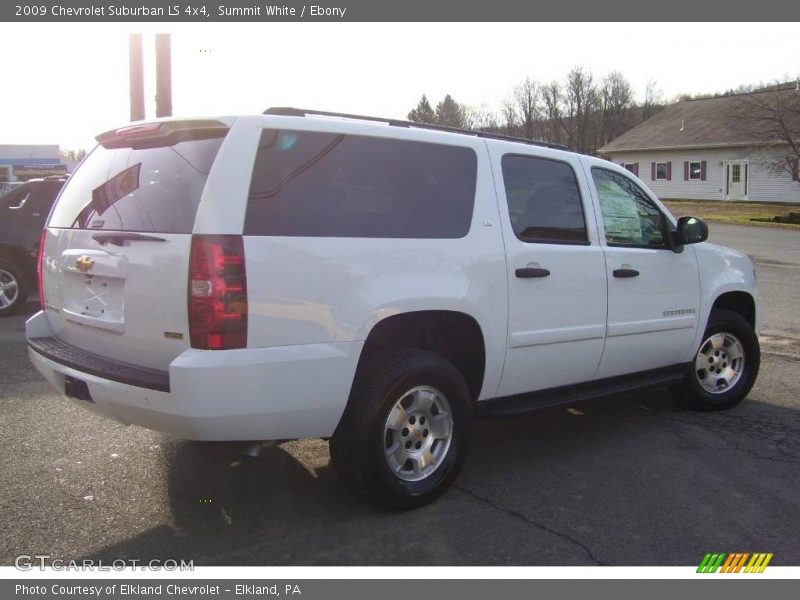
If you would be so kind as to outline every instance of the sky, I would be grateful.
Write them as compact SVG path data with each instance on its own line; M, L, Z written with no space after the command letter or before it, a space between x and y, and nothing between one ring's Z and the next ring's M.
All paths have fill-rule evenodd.
M649 80L655 80L667 100L683 93L695 94L720 92L746 84L792 79L800 76L797 63L800 34L796 24L594 23L404 23L108 24L0 24L0 55L6 56L0 104L0 144L58 144L64 149L92 148L95 135L129 121L128 45L129 33L144 33L146 117L155 117L154 33L172 33L173 114L179 117L258 113L270 106L289 106L403 118L425 92L434 104L448 93L460 102L496 110L526 75L540 81L562 80L572 66L583 65L598 78L615 69L624 73L640 99Z

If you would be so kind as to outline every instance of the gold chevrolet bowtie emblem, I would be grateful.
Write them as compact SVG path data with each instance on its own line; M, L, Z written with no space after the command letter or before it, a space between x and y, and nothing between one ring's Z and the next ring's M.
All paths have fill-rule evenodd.
M95 261L87 256L82 256L76 260L75 265L78 270L85 273L89 271L93 265Z

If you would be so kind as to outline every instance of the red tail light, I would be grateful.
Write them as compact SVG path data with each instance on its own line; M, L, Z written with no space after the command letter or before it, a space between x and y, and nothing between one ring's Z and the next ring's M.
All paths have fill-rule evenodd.
M242 348L247 346L247 286L242 236L235 235L196 235L192 237L189 271L188 302L190 340L193 348L216 350Z
M38 252L37 267L37 278L39 294L39 298L41 309L45 310L45 299L43 283L43 271L44 249L47 233L47 229L45 227L41 234Z

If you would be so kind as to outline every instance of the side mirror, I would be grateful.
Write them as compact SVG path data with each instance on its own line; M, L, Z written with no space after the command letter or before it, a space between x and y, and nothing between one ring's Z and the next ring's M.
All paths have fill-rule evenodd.
M677 240L679 244L693 244L705 241L708 237L708 226L702 219L690 216L679 217L677 224Z

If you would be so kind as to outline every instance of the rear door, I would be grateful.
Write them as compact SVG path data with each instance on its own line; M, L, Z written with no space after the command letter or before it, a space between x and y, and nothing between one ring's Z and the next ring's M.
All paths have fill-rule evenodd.
M195 218L208 175L229 128L224 123L175 121L127 128L99 136L100 143L69 180L50 217L45 244L43 275L46 314L57 338L64 342L114 360L166 371L170 362L189 346L187 307L188 261Z
M597 238L589 193L579 160L572 154L540 148L520 149L519 144L491 146L492 163L497 183L497 194L501 201L500 211L506 248L509 292L509 321L508 346L499 395L504 396L589 381L593 378L602 354L605 331L607 286L603 254Z

